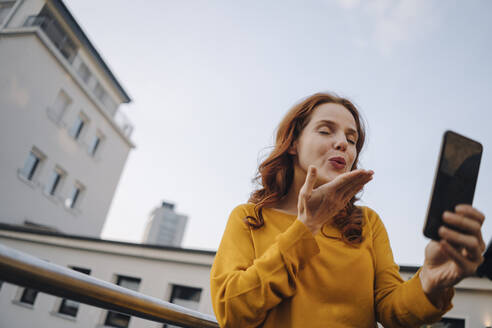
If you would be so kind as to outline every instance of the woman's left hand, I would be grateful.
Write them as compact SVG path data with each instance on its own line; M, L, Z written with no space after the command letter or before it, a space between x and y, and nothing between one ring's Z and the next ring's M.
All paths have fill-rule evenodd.
M443 221L447 226L440 226L439 231L440 241L430 241L425 250L425 260L420 274L423 290L432 302L437 306L440 292L455 285L463 279L474 274L479 266L483 261L482 253L485 251L485 244L482 237L481 228L485 218L484 214L471 206L466 204L461 204L455 207L455 212L445 212L443 215Z

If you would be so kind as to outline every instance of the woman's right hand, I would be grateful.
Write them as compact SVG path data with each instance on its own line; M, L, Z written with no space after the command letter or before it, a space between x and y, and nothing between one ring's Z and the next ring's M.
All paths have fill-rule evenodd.
M372 180L373 170L365 170L359 169L341 174L331 181L324 184L314 189L317 178L317 168L311 165L308 169L305 182L300 190L298 198L298 219L306 225L313 235L317 234L323 225L330 220L343 209L350 200L353 197L361 190L365 184Z

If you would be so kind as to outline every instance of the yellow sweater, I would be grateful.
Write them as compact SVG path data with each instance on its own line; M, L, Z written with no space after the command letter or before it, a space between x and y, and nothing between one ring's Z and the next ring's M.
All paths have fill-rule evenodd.
M291 215L271 209L263 209L265 225L257 230L250 229L242 220L248 215L254 216L254 204L245 204L237 207L232 211L211 271L211 291L214 310L221 327L343 327L374 328L377 320L387 327L417 327L424 323L436 321L450 308L454 289L442 296L446 305L444 310L437 309L426 297L417 274L408 281L403 282L393 258L386 230L378 215L368 207L362 207L364 218L363 235L364 241L356 246L347 245L340 238L341 234L335 227L324 225L322 234L318 234L314 237L304 224Z

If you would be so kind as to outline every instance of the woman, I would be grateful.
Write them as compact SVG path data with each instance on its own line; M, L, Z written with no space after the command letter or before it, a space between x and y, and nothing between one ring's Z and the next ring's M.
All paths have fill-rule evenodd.
M211 288L214 310L221 327L375 327L377 320L387 327L412 327L436 321L451 308L451 300L454 294L453 286L464 278L473 274L480 263L485 246L481 234L481 226L485 216L469 205L459 205L454 212L442 215L445 222L463 232L442 227L440 231L441 242L431 241L426 248L424 264L415 276L408 281L403 281L394 262L386 231L378 215L371 208L354 206L356 195L373 177L373 171L357 169L358 156L364 144L364 130L357 109L349 100L330 94L315 94L292 108L279 125L275 147L267 159L260 165L258 177L261 182L261 188L253 192L248 203L238 206L232 211L211 271Z

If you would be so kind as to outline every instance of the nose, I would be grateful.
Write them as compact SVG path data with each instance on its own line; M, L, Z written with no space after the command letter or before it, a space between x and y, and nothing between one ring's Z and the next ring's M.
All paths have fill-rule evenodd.
M337 150L342 151L346 151L347 147L348 147L348 143L346 139L345 135L339 135L334 141L334 148Z

